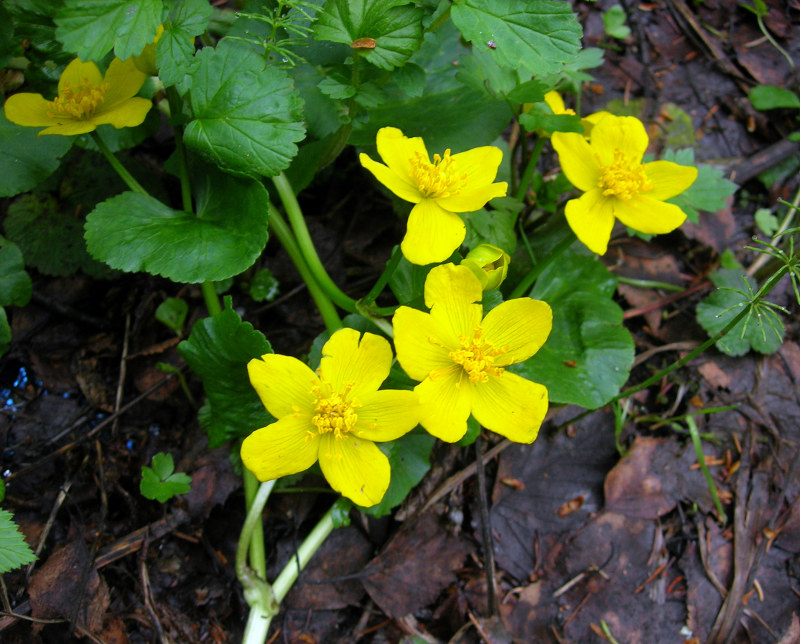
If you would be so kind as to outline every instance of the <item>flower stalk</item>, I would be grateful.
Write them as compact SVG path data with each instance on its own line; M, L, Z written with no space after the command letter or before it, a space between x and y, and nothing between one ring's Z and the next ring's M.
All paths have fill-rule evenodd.
M132 191L142 195L149 196L149 194L129 172L115 156L99 135L95 129L90 134L94 142L112 167L117 173L123 181Z

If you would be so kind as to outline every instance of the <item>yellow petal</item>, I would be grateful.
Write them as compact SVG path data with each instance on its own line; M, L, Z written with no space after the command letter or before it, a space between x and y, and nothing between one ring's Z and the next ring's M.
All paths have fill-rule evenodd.
M459 175L466 173L467 185L478 187L487 185L492 183L496 177L499 165L502 161L503 154L501 150L494 146L483 146L465 151L451 156L453 171Z
M620 117L611 115L600 120L591 130L591 143L592 151L598 155L601 166L610 165L614 160L614 151L619 149L632 163L639 164L649 144L649 138L642 122L634 117Z
M422 411L420 423L430 434L446 442L456 442L466 434L468 418L471 410L472 384L459 365L454 364L449 369L438 372L434 377L427 378L414 389L418 395Z
M90 120L97 125L106 124L111 124L117 129L125 127L134 127L141 124L152 106L152 102L148 99L135 97L121 103L117 103L113 108L105 109L105 104L100 106L96 113Z
M497 349L508 348L507 352L495 359L494 364L501 366L522 362L535 354L544 343L552 330L552 310L546 302L529 298L516 298L502 303L490 311L481 323L486 341Z
M49 102L44 99L42 95L30 93L19 93L11 96L7 99L4 105L4 110L6 118L13 123L24 126L38 127L55 125L58 122L50 115Z
M294 415L298 407L310 415L313 411L314 396L311 388L319 382L317 375L306 365L296 358L278 354L265 354L259 359L252 359L247 366L250 381L268 411L276 418Z
M385 338L371 333L365 333L362 338L359 330L344 328L335 332L323 347L319 373L321 377L330 383L334 392L343 393L349 389L353 397L358 398L362 392L375 392L388 376L393 357L391 347Z
M356 409L358 419L354 428L355 435L361 438L379 442L384 442L394 440L407 433L418 424L421 411L417 395L414 391L394 390L381 390L364 394L358 399L362 406Z
M308 417L297 417L289 415L265 427L258 429L244 439L241 448L241 456L244 464L260 481L267 481L306 470L317 461L320 440L319 436L308 433L315 429Z
M571 183L580 190L586 192L597 187L599 178L597 161L588 142L581 134L560 132L554 132L551 138L552 144L557 153L562 170Z
M439 327L430 315L409 307L402 306L396 310L392 320L395 347L398 361L409 376L414 380L421 381L432 371L451 365L452 361L448 356L449 349L442 345L442 340L437 338ZM457 343L453 343L452 348L457 348Z
M553 114L558 115L565 113L565 105L562 97L557 91L553 90L554 91L547 92L544 97L544 101L552 110Z
M476 303L482 299L482 288L479 280L468 267L450 263L432 268L426 279L424 294L426 305L431 308L432 321L436 326L432 333L434 338L449 348L458 348L460 337L471 337L482 318L482 306Z
M332 434L327 434L322 437L319 452L319 459L322 472L332 488L362 507L370 507L380 502L388 488L390 480L390 466L387 458L370 440L358 438L335 439Z
M62 95L64 91L67 87L75 88L87 81L93 86L97 87L103 82L103 78L97 66L92 62L83 62L77 58L69 63L60 76L58 86L59 95Z
M462 213L473 212L481 208L492 199L499 197L506 196L507 192L507 182L499 182L472 189L466 190L454 195L437 199L437 203L443 208L454 213Z
M408 174L399 174L386 166L373 160L366 153L360 153L359 158L360 162L364 168L370 171L376 178L381 183L397 196L406 201L413 203L419 203L424 197L418 189L416 184Z
M97 112L109 110L136 95L146 80L147 76L137 68L132 57L124 61L114 58L109 65L103 80L109 87L104 97L104 101Z
M409 216L406 234L401 244L403 254L409 262L419 265L426 265L431 263L442 262L449 258L465 238L466 230L464 223L459 216L440 207L434 200L424 199L414 206Z
M622 223L637 231L647 234L666 234L676 229L686 220L686 215L678 206L653 199L646 195L643 195L627 201L618 200L615 207L615 213Z
M605 197L600 189L595 189L585 193L582 197L568 201L565 208L565 215L570 226L580 241L588 247L591 251L601 255L606 252L615 220L614 215L613 200Z
M679 194L691 186L697 178L698 172L695 167L683 166L667 161L654 161L644 165L644 170L654 189L644 194L648 197L662 201L670 198Z
M419 154L427 161L431 161L422 137L406 137L399 128L385 127L379 130L376 136L376 143L378 153L386 165L399 176L410 180L411 160Z
M38 136L47 135L57 135L72 136L92 132L97 128L93 121L71 120L66 117L58 116L61 122L38 132Z
M548 393L546 387L528 380L516 374L507 371L498 377L490 377L488 383L475 383L472 407L472 414L481 425L515 442L528 444L535 440L548 408Z

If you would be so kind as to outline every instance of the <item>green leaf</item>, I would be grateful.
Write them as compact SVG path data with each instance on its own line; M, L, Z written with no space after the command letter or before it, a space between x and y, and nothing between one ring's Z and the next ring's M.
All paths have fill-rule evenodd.
M623 324L622 309L611 299L616 283L616 277L608 271L598 259L573 252L567 252L541 274L530 296L548 302L553 310L553 331L542 348L526 362L510 367L512 371L547 386L551 403L580 405L588 409L599 408L616 395L627 380L634 358L634 341Z
M188 302L179 298L167 298L157 308L155 314L156 319L171 329L180 336L186 318L188 313Z
M11 329L8 320L6 312L4 307L0 306L0 358L8 351L12 337Z
M425 70L413 63L407 63L393 72L392 79L408 97L418 98L422 96L424 91L426 79Z
M29 302L32 294L32 285L31 278L25 270L23 255L17 245L0 237L0 306L7 306L11 305L24 306Z
M381 502L374 506L367 508L359 508L365 513L375 517L381 517L388 514L407 497L410 492L430 469L430 454L436 439L426 433L413 431L398 439L389 443L377 443L378 447L386 454L389 460L391 471L391 477L389 487Z
M732 195L738 188L736 184L724 178L721 170L712 166L703 164L697 164L698 176L694 183L684 192L667 201L679 206L687 214L690 221L697 223L698 219L698 211L715 212L726 207L726 199ZM690 149L685 149L680 151L666 150L662 156L662 160L671 161L681 165L694 166L694 151Z
M754 220L760 231L765 235L769 237L773 236L780 227L780 223L777 217L767 208L758 208L754 214Z
M240 43L223 40L216 49L204 48L195 57L196 62L192 69L189 95L195 118L188 125L185 132L185 142L217 166L236 172L274 176L287 167L297 152L296 141L303 139L302 103L287 73L274 67L267 68L264 59L249 47Z
M434 266L421 266L412 264L403 257L401 257L395 270L389 279L389 285L399 304L424 309L424 284L428 274Z
M178 344L178 351L197 375L202 379L207 398L207 407L201 421L209 436L210 447L215 447L232 438L243 438L256 429L263 427L275 421L268 413L250 383L246 366L250 360L272 352L271 346L264 336L249 323L243 321L232 308L231 299L227 296L223 312L199 321L194 325L189 339Z
M800 108L800 98L793 92L787 88L767 85L760 85L750 89L749 98L755 108L759 110L767 110L783 108Z
M467 225L467 233L464 243L470 249L484 243L496 246L511 254L515 250L517 242L515 228L517 213L505 210L495 210L489 211L482 209L475 212L462 215Z
M89 252L96 258L117 269L130 272L144 271L184 283L221 280L237 275L252 265L261 253L267 241L268 194L259 182L246 178L237 178L205 165L194 164L192 187L195 192L197 215L172 209L152 197L130 192L123 193L98 205L87 217L85 234Z
M631 32L630 28L625 24L627 17L624 9L619 5L614 5L605 11L602 16L606 34L614 38L621 39L627 38Z
M372 39L375 48L361 47L358 52L360 56L380 68L389 70L402 65L408 60L412 53L418 49L422 39L422 23L423 11L418 7L409 4L409 0L327 0L319 12L314 28L314 39L341 43L349 45L360 39Z
M10 512L0 509L0 574L6 573L17 568L31 563L37 559L13 520L13 516Z
M60 157L68 151L72 143L72 137L56 136L37 137L38 129L20 126L6 120L4 113L0 112L0 148L3 152L0 156L0 197L10 197L30 190L44 180L58 168Z
M189 493L191 484L191 477L184 473L174 473L174 463L172 455L159 452L152 457L152 467L142 466L142 478L140 484L140 491L142 495L149 499L164 503L176 495Z
M159 77L166 86L177 84L181 88L182 82L188 72L195 50L192 38L205 32L210 18L213 14L213 9L207 0L168 0L167 5L169 9L168 19L164 23L164 30L156 46L156 63L159 70Z
M520 124L529 132L543 131L548 133L559 132L570 132L583 133L583 126L579 117L575 115L561 114L553 114L552 110L543 103L537 103L532 105L530 110L526 113L521 114L519 118Z
M582 31L569 3L552 0L466 0L453 5L451 12L452 20L467 40L480 50L490 52L501 65L513 69L525 68L537 77L558 71L561 65L575 57L579 51Z
M279 293L279 283L277 279L269 269L261 269L255 273L249 285L248 292L251 298L257 302L268 302L274 300Z
M758 286L753 278L740 269L720 269L709 276L718 289L699 302L696 311L697 320L707 333L712 337L721 330L746 306L749 299L747 286L755 292ZM732 356L740 356L746 354L751 348L761 353L768 354L777 351L783 341L784 327L780 318L774 311L762 305L759 310L741 320L730 332L716 343L716 347L722 352Z
M83 60L100 61L113 47L115 56L123 60L141 53L145 46L154 40L157 28L161 22L162 8L162 0L65 0L63 7L58 12L55 19L57 27L56 36L66 50L74 53Z
M4 223L5 232L9 239L18 245L28 265L34 267L45 275L62 276L74 274L88 258L83 238L83 222L61 207L54 197L48 194L27 194L18 198L9 206L8 215Z

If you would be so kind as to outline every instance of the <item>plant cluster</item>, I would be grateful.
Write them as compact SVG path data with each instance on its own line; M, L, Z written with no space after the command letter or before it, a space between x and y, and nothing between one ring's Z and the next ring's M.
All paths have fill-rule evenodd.
M614 295L618 279L599 259L619 235L653 236L672 232L701 211L719 209L735 188L718 170L695 163L692 150L665 150L657 161L648 156L652 141L640 119L605 111L580 117L580 88L603 53L581 47L581 28L568 3L555 0L495 1L251 0L241 13L216 8L204 0L145 0L99 3L82 0L11 0L0 7L0 22L9 33L0 45L0 62L15 74L0 121L3 150L0 196L11 197L0 246L0 306L25 306L31 295L30 269L46 274L144 272L184 284L200 284L208 311L178 350L204 385L206 400L200 418L213 447L227 442L243 464L248 512L236 567L253 610L245 641L262 642L271 616L297 573L295 560L272 585L267 584L259 517L275 480L317 467L335 491L367 513L387 515L426 473L435 439L467 446L484 427L520 444L534 441L550 405L576 404L591 411L621 398L634 360L634 344ZM331 279L314 247L297 197L336 157L358 151L365 185L375 179L406 224L405 232L371 291L356 300ZM247 279L252 299L274 297L277 286L269 273L255 269L271 233L282 243L317 306L326 328L306 360L274 352L269 340L234 310L232 295L219 302L219 285ZM772 277L761 287L739 268L713 277L720 290L697 313L722 351L774 351L781 342L782 324L764 297L776 282ZM160 454L143 471L142 494L163 502L189 489L187 475L175 474L172 456ZM104 180L83 196L87 214L78 216L63 183L85 181L85 158L102 155L122 184ZM171 129L172 153L156 176L137 161L136 150L164 124ZM302 546L297 560L304 563L349 508L337 502ZM172 297L158 316L180 335L189 307ZM795 279L797 259L774 239L767 249ZM5 309L0 307L0 347L12 342ZM542 161L542 152L551 148L560 173ZM576 94L576 110L564 106L568 95Z

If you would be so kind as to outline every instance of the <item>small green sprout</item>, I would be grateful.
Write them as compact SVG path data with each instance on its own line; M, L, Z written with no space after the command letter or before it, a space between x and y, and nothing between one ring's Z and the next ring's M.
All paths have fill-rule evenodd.
M159 452L153 456L152 467L142 466L142 479L140 483L140 491L144 497L163 503L177 495L190 492L191 477L184 473L174 473L174 463L172 455Z

